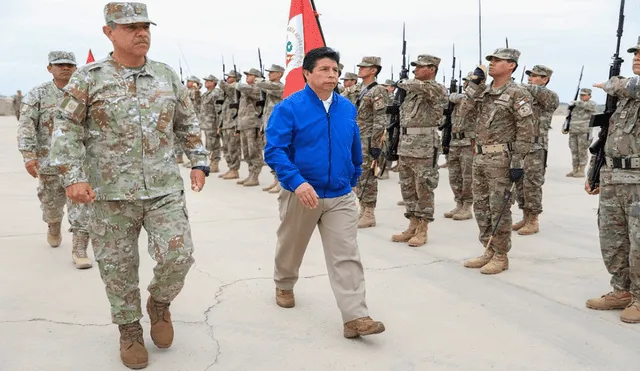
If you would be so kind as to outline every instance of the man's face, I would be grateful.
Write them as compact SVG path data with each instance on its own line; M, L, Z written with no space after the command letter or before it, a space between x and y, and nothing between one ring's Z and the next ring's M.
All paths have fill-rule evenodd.
M124 53L136 56L146 56L147 53L150 47L150 23L136 23L134 24L116 24L114 30L107 26L103 27L103 30L112 42L114 46L114 49Z
M489 64L489 76L494 77L501 77L507 75L511 75L512 71L515 67L515 63L509 60L496 58L497 57L492 57Z
M337 86L338 80L338 67L337 62L329 58L323 58L317 60L312 71L303 70L303 73L310 87L315 91L330 92Z
M528 78L528 83L532 85L543 86L548 82L548 77L545 77L531 73Z
M273 82L277 82L278 81L282 78L283 74L282 72L272 71L270 71L268 75L269 81Z
M255 82L256 76L254 75L248 74L246 78L247 85L248 84L254 84Z
M232 84L236 82L236 77L232 76L227 76L227 80L226 78L227 83Z
M358 77L365 79L365 78L369 78L376 75L377 69L374 65L370 67L359 67L358 72Z
M205 80L205 86L207 90L211 90L215 88L216 87L216 83L213 81L209 80Z
M193 88L194 84L194 82L192 81L187 81L187 88Z
M76 70L76 66L72 64L50 64L46 69L53 75L55 80L65 81L69 81L71 76Z
M581 101L585 101L585 102L590 100L591 96L592 95L585 95L583 94L579 96Z
M344 82L343 84L345 88L350 87L356 84L356 80L348 79L350 80L343 80Z
M637 75L640 75L640 54L639 52L635 52L634 54L633 63L633 73Z
M425 80L433 79L435 76L435 66L427 65L428 66L422 65L417 65L419 66L415 66L414 72L416 79L424 81Z
M389 86L385 86L386 90L390 93L393 93L395 91L395 87L392 85L387 85Z

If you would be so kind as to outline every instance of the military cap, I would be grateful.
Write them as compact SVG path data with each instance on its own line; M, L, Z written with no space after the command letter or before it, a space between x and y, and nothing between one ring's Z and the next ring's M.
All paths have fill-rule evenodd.
M639 51L640 51L640 36L638 39L637 45L634 46L628 49L627 52L631 53L635 53Z
M225 75L225 76L230 77L240 78L242 76L234 70L231 70L230 72Z
M395 82L393 80L389 79L388 79L386 80L385 81L385 82L380 85L384 86L395 86Z
M218 78L217 78L211 74L203 78L204 81L212 81L216 83L218 83Z
M468 73L462 80L464 81L468 81L471 80L473 75L473 71L469 72Z
M149 23L155 25L157 25L148 18L148 16L146 4L134 2L110 2L104 6L104 16L107 24L111 22L118 24Z
M270 68L264 69L268 72L283 72L285 71L284 67L280 66L281 65L272 64Z
M345 77L341 78L343 80L358 80L358 78L357 74L351 72L347 72L346 74L345 72Z
M191 76L186 80L188 81L192 81L197 83L200 84L200 79L195 76Z
M532 74L539 76L547 77L551 77L552 73L553 75L553 70L543 65L534 65L534 67L530 70L525 71L526 75L528 76Z
M411 61L411 66L434 66L438 67L440 63L441 59L437 57L430 55L422 54L424 55L419 55L417 60L412 62Z
M251 68L249 71L245 71L244 74L247 75L252 75L258 77L263 77L261 71L255 68Z
M590 88L582 88L580 91L580 95L591 95L592 91Z
M60 51L51 51L48 55L48 60L49 64L70 64L77 65L74 53L70 52Z
M511 48L497 48L493 53L486 56L486 61L490 61L492 57L505 60L510 60L518 63L521 53L519 50Z
M356 66L360 67L364 67L381 66L381 59L380 57L372 56L367 56L363 57L361 62Z

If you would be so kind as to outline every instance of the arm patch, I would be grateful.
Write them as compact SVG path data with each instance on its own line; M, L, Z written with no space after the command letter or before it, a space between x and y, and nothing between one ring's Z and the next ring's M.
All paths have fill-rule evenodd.
M62 101L60 105L60 109L74 117L78 117L83 111L85 106L83 103L79 102L71 96L67 95Z

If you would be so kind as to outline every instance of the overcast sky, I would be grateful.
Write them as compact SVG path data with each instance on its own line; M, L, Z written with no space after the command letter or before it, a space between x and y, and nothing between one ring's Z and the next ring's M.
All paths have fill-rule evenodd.
M619 0L483 0L482 5L482 57L505 44L505 37L509 37L509 45L522 51L519 70L514 75L519 82L523 66L531 67L535 64L546 64L555 71L549 87L558 93L561 101L573 100L581 65L585 65L583 87L607 79L609 65L615 48L619 6ZM384 65L381 78L389 78L392 64L396 79L401 63L402 22L406 22L408 51L413 60L420 54L431 54L443 58L437 80L442 81L443 73L450 80L452 44L456 44L456 56L462 64L463 74L473 69L479 60L478 33L478 0L395 0L391 1L353 0L315 0L327 44L340 52L346 71L351 71L364 55L381 56ZM286 30L291 0L239 0L235 1L209 0L151 0L147 2L150 18L159 25L152 28L152 43L149 57L169 64L178 71L178 62L182 63L184 75L194 74L200 78L212 73L220 78L224 54L227 71L232 69L232 55L239 69L244 70L258 66L257 47L261 48L264 65L276 63L284 66ZM36 85L51 78L46 69L48 51L65 50L74 52L80 64L84 64L90 47L96 59L104 58L111 49L111 44L102 33L104 0L2 0L0 7L0 95L13 95L18 88L25 93ZM626 48L636 44L640 33L640 0L627 1L621 51L624 61L622 75L630 76L632 56L626 52ZM604 94L597 92L593 98L600 103L604 102Z

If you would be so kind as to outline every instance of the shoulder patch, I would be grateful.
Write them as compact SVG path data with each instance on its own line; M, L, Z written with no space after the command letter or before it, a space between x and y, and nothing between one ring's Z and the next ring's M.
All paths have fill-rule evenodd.
M374 104L373 106L375 110L379 110L384 109L386 105L385 104L384 99L381 97L379 96L374 98Z
M62 101L60 105L60 109L61 109L69 114L73 116L77 116L82 112L84 108L84 104L81 103L71 96L66 96Z
M530 105L527 103L521 104L517 111L520 116L522 117L526 117L532 114L533 112Z
M511 98L510 94L504 93L503 94L502 93L498 99L502 101L508 102Z

